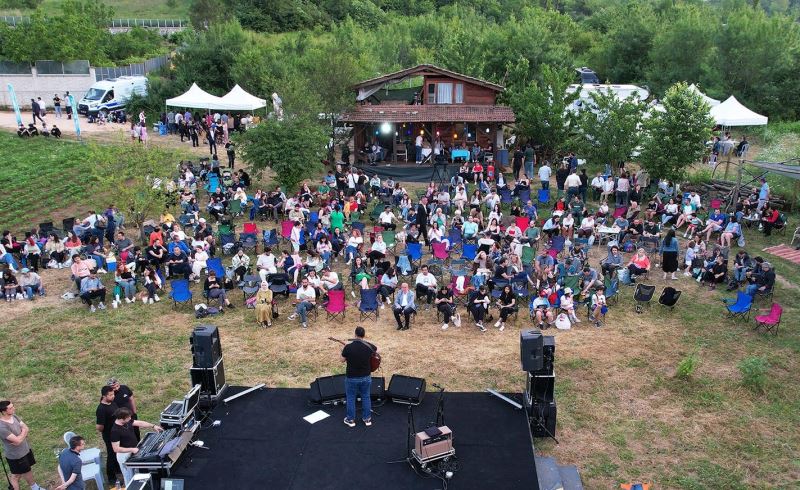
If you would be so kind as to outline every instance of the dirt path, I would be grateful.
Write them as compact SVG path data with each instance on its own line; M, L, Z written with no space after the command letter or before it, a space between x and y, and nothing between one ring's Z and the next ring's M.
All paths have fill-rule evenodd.
M107 144L117 144L130 143L129 124L107 124L103 125L89 124L86 118L80 117L79 121L82 139ZM149 138L149 144L181 150L197 156L210 156L206 145L202 145L193 149L187 139L182 144L178 136L169 135L161 136L151 128L148 133ZM73 120L68 120L65 116L60 119L56 119L53 113L45 117L48 126L56 125L62 132L62 138L66 140L76 140L76 132ZM0 111L0 129L15 132L17 128L16 118L13 111ZM29 124L31 118L30 113L22 112L23 124Z

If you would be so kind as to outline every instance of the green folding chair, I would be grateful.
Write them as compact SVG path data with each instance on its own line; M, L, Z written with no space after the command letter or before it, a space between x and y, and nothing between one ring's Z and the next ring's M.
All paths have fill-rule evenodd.
M524 265L532 265L535 258L536 252L536 248L529 246L522 246L522 253L521 260Z
M396 232L391 230L385 230L381 232L383 240L388 248L386 249L391 249L393 253L395 253L396 245Z

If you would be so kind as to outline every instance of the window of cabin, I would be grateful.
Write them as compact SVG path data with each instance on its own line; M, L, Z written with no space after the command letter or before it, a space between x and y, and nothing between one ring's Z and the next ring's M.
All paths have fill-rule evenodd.
M441 82L436 85L436 104L452 104L453 98L453 84L448 82Z
M435 104L436 102L436 85L432 83L428 85L428 94L427 103L430 104Z
M456 84L455 85L455 94L454 96L456 105L457 104L463 104L464 88L462 83L458 83Z

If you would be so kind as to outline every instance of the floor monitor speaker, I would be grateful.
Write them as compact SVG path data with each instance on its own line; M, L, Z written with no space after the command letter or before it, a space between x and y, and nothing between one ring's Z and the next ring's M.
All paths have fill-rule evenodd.
M426 383L425 379L395 374L390 380L386 396L394 402L404 404L419 405L422 401L425 395Z
M310 401L314 403L331 404L345 401L345 375L335 375L333 376L321 377L312 382L310 388Z

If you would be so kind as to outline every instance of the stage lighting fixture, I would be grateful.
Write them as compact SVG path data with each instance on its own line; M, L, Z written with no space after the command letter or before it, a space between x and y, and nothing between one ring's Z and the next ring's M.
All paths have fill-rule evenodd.
M487 133L491 132L490 131L490 129L488 126L485 131Z
M381 132L385 134L389 134L390 133L392 128L390 123L386 122L384 122L381 126Z
M472 134L470 133L468 133L468 137L471 138L472 136Z

